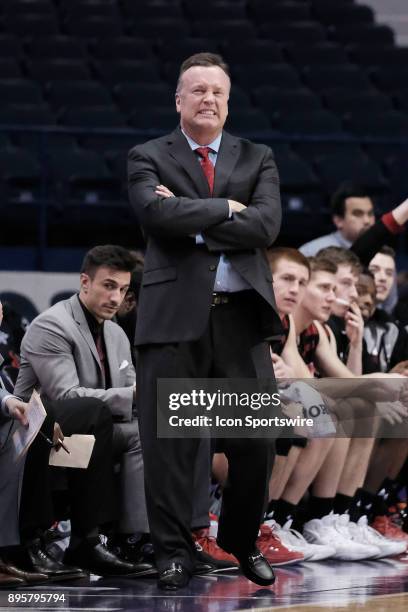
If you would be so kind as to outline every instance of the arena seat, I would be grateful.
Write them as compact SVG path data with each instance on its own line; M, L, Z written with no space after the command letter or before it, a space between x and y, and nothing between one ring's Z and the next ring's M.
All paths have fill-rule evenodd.
M99 106L103 105L107 107L114 104L112 98L108 90L100 83L96 81L56 81L54 82L49 82L46 89L47 93L47 97L53 107L57 109L65 108L69 108L73 109L91 106Z

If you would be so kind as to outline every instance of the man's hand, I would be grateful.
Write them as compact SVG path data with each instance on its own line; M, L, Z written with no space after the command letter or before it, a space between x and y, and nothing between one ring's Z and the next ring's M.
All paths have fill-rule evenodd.
M155 193L161 197L169 198L170 197L175 197L174 195L166 186L162 185L158 185L155 190Z
M232 213L236 212L236 213L246 209L247 207L243 204L237 201L233 200L228 200L228 202L230 209Z
M295 374L293 369L285 363L285 362L280 356L275 353L271 352L271 357L272 359L274 372L277 379L288 379L295 378Z
M408 408L398 401L394 402L379 402L376 404L376 408L380 416L392 425L399 424L403 422L408 416Z
M56 421L54 424L53 439L53 443L54 447L57 452L60 450L61 446L60 442L64 440L64 436L59 424Z
M408 377L408 360L405 360L400 362L390 370L390 373L397 373L401 375L406 376Z
M27 403L23 402L17 398L13 397L9 397L5 402L9 413L9 416L13 419L18 420L23 427L28 427L28 420L26 415L26 411L28 407Z
M346 334L352 346L358 346L362 342L364 330L364 321L360 309L357 304L353 303L350 306L350 310L346 313L345 318L345 328Z

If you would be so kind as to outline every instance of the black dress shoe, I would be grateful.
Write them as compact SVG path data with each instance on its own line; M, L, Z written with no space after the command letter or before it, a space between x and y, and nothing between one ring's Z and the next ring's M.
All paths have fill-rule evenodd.
M42 574L46 574L49 578L61 580L68 580L81 578L85 576L84 572L78 567L74 567L66 565L50 557L42 548L40 540L39 540L26 547L29 559L29 563L27 567L22 566L24 570L38 572Z
M29 585L41 584L48 581L48 575L43 573L35 572L31 572L23 570L17 567L13 564L7 563L0 560L0 572L7 575L12 576L19 578Z
M245 577L256 584L263 586L267 586L272 585L275 581L275 575L272 568L267 560L256 547L250 555L240 555L233 552L233 553L239 560L241 570Z
M0 588L7 588L20 586L26 584L24 580L20 578L3 573L0 573Z
M176 590L187 586L191 578L191 574L179 563L172 563L168 568L163 571L159 573L158 587L163 590Z
M155 564L155 557L152 543L144 540L133 542L129 539L109 546L109 550L115 554L121 560L132 564L134 568L134 576L154 576L158 574Z
M102 576L129 576L140 575L141 573L134 564L121 560L118 556L108 549L106 545L99 540L95 543L88 540L83 540L76 548L72 549L68 548L65 553L64 558L64 563L74 564L92 573Z

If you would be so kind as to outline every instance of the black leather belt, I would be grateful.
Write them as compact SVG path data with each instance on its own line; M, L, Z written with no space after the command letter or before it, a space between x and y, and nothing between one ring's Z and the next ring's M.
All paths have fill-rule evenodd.
M253 290L241 290L243 291L231 292L213 292L211 305L214 306L222 305L240 301L244 298L251 296L254 294Z

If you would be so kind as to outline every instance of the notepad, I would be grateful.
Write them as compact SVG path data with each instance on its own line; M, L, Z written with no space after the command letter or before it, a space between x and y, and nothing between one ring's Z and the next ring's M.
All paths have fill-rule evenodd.
M13 435L13 441L15 452L15 459L18 460L25 454L37 435L46 417L46 412L39 395L34 389L30 399L25 413L28 423L28 427L26 428L21 425L19 425Z
M54 449L51 450L49 461L49 465L58 467L86 469L88 467L94 446L95 442L95 436L91 435L78 434L74 434L71 436L65 436L63 442L70 452L69 454L61 448L57 451Z

